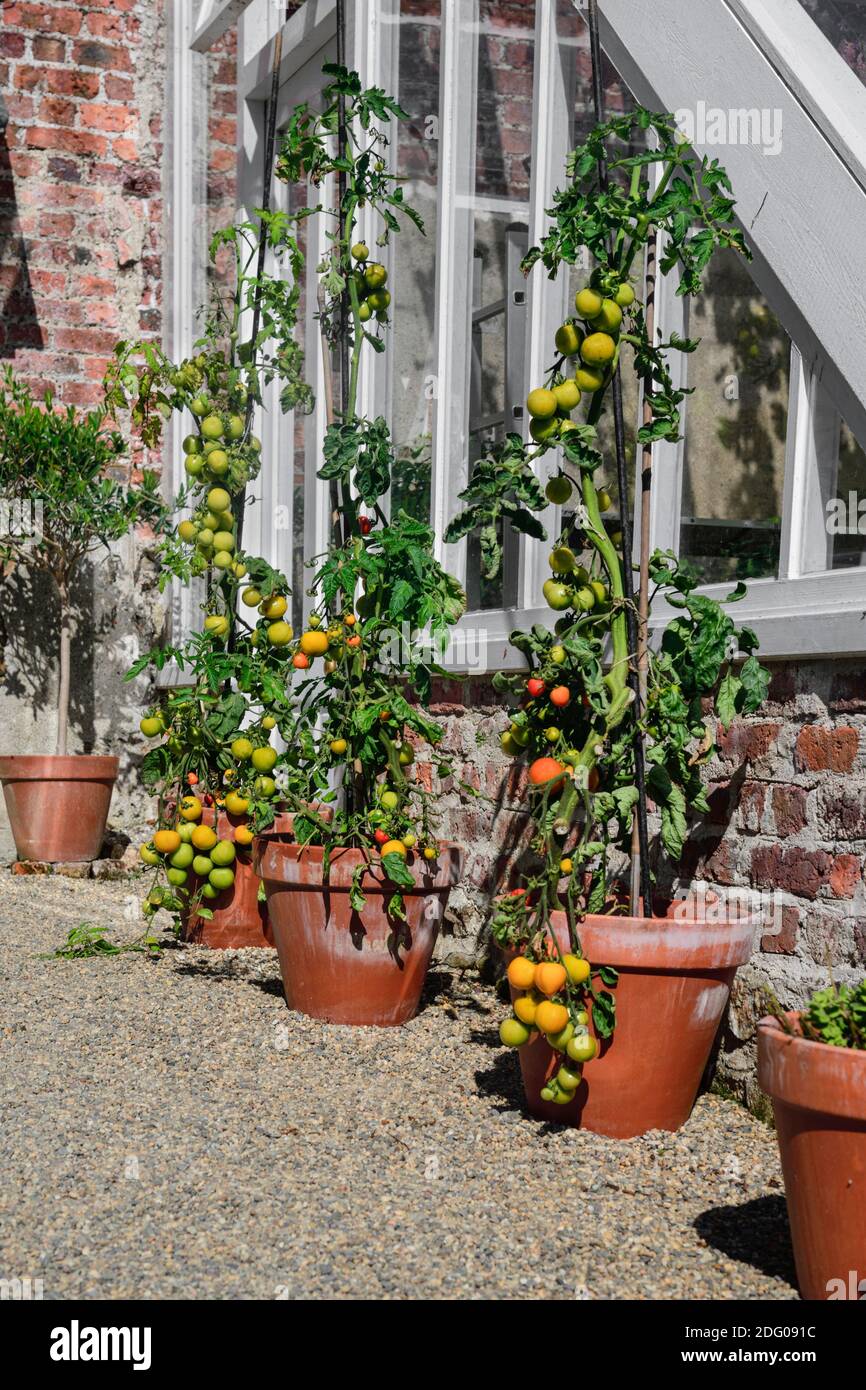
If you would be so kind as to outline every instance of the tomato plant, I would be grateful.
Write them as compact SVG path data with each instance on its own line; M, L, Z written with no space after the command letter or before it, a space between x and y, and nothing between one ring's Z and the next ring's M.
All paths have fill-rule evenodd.
M720 725L760 707L769 679L756 657L757 639L748 628L737 628L725 605L742 597L746 587L737 584L724 605L697 592L695 577L672 554L656 552L649 561L649 579L678 615L666 626L659 650L647 654L646 701L637 701L620 528L616 518L607 520L610 469L598 447L598 427L627 342L633 369L644 383L645 421L637 437L641 444L679 439L682 390L675 388L668 363L670 352L695 352L699 343L673 335L665 342L649 332L635 272L649 240L662 233L661 273L679 267L680 295L698 295L704 270L718 246L749 254L734 220L730 183L717 161L698 160L680 140L672 117L640 109L598 125L568 159L566 185L554 197L551 230L523 261L527 273L540 262L552 277L588 252L594 269L575 295L574 313L556 332L550 369L528 395L529 445L512 433L477 466L445 540L478 533L487 574L497 572L501 551L501 522L542 541L548 537L538 513L551 501L562 508L562 528L554 540L543 598L556 617L510 637L528 666L522 674L498 674L494 685L520 702L502 739L505 752L528 763L529 810L534 824L535 867L525 876L526 893L497 900L493 934L543 971L545 958L561 955L549 922L552 910L564 907L572 949L554 1003L576 1028L569 1055L576 1064L591 1060L596 1046L577 1017L590 1014L595 1037L608 1037L614 1028L616 971L593 971L580 952L579 921L586 912L621 911L621 884L609 877L613 851L627 851L639 792L635 763L636 742L645 750L647 791L660 812L658 850L679 861L691 815L709 812L700 769L713 753L713 732L701 702L712 695ZM546 1032L555 1047L562 1034L562 1015L522 996L515 1003L516 1020ZM573 1089L568 1079L547 1083L545 1099L565 1102ZM608 160L608 144L629 150L644 135L647 147ZM545 487L539 480L539 465L548 458L555 464ZM746 659L738 670L731 659L737 652Z

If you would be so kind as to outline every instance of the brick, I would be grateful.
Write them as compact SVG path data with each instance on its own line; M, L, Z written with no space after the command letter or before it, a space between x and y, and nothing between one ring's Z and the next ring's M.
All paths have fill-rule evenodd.
M764 933L761 938L761 950L774 954L793 954L796 948L800 922L800 911L796 906L785 905L778 910L778 921L773 921L773 929Z
M11 58L19 58L24 55L26 47L26 40L24 35L12 33L0 32L0 53Z
M15 69L14 86L21 90L32 91L41 84L45 76L45 71L41 68L22 65Z
M122 77L110 73L105 76L105 94L111 101L131 101L134 96L134 85L131 79ZM98 91L98 77L96 88Z
M738 816L738 823L743 830L753 833L757 833L761 830L766 801L767 791L765 784L753 781L743 782L739 795Z
M112 153L119 159L125 162L135 162L138 158L138 145L134 140L126 139L115 139L112 144Z
M807 820L807 791L801 787L784 785L777 785L772 788L771 800L772 811L776 834L782 838L798 833L805 828Z
M133 68L129 52L121 47L108 46L94 40L92 41L79 41L73 45L72 60L74 66L93 67L129 73Z
M53 96L46 98L41 102L38 113L38 119L46 124L53 125L72 126L75 122L77 111L75 103L61 97Z
M41 216L39 224L39 235L43 237L67 237L73 232L75 225L74 215L70 213L48 213Z
M12 92L6 98L6 108L9 119L14 123L23 123L33 118L34 112L34 102L32 97L26 94L18 92Z
M836 840L866 840L866 788L851 787L837 788L828 785L819 791L819 816L826 830L828 838Z
M133 113L127 107L115 104L92 102L83 102L80 108L82 125L98 130L113 132L126 130L133 124L135 119Z
M756 762L765 757L773 746L781 730L781 725L777 723L764 723L748 724L736 718L727 732L719 731L717 741L720 755L726 760L739 764Z
M4 12L4 22L11 28L21 28L33 30L50 31L74 36L81 30L82 12L78 9L45 4L38 5L22 3L7 6Z
M99 93L100 78L98 73L88 72L70 68L48 69L44 72L47 89L55 94L90 98L94 97Z
M834 898L849 898L853 897L862 879L862 869L860 857L848 854L841 854L835 858L829 877L829 886Z
M48 161L48 172L55 179L63 182L80 183L82 178L82 167L76 160L51 157Z
M34 148L49 149L60 149L72 154L85 155L104 155L107 149L107 141L105 137L82 131L74 131L58 128L31 127L27 132L26 141L27 145Z
M866 713L866 667L853 672L836 672L832 679L828 706L833 713Z
M59 329L55 336L55 345L60 348L84 352L101 352L110 353L114 348L116 341L116 335L106 333L99 329L79 328L72 329Z
M804 897L814 900L824 885L828 882L833 865L833 857L824 850L810 850L796 847L786 848L776 844L754 848L751 858L751 880L755 887L784 890L795 896Z
M859 732L856 728L845 726L832 729L816 725L807 725L801 730L796 742L794 754L795 767L802 772L818 771L847 772L851 770L856 760L859 747Z
M132 17L125 17L109 14L101 14L92 12L87 15L87 26L88 32L96 37L122 41L133 36L138 27L137 21Z

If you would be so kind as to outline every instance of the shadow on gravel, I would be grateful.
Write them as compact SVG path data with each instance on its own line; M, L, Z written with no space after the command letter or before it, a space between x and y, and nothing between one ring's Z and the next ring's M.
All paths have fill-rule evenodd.
M500 1102L496 1108L501 1111L512 1111L528 1115L525 1105L523 1089L519 1068L516 1058L510 1053L500 1053L486 1070L476 1070L475 1079L479 1094Z
M283 997L282 979L269 979L247 974L245 968L237 969L227 968L225 963L211 965L207 962L196 961L179 964L175 967L175 974L210 980L219 983L232 985L237 984L256 988L269 995Z
M693 1223L695 1230L708 1244L737 1261L748 1264L765 1274L783 1280L796 1289L796 1276L785 1199L781 1195L761 1197L741 1204L713 1208L699 1215Z

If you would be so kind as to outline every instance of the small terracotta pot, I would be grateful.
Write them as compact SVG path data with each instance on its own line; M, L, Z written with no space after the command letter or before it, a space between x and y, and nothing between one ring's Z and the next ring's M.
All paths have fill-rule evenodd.
M68 755L64 756L18 756L0 757L0 772L9 819L19 859L48 862L84 862L96 859L102 846L109 807L119 765L117 757L96 755Z
M234 868L235 880L232 886L207 903L213 913L213 919L202 918L194 910L180 913L183 940L218 949L238 949L247 947L274 948L274 943L266 903L259 900L260 880L252 864L252 846L238 847ZM244 816L231 816L221 809L217 829L219 837L233 840L235 827L245 822ZM294 828L294 813L277 812L274 824L275 830L292 837ZM215 826L215 807L205 807L201 823Z
M612 1137L628 1138L656 1129L675 1131L688 1119L725 1009L736 968L750 958L754 927L751 919L732 922L707 922L691 919L588 916L578 926L582 950L594 969L606 964L620 972L615 989L617 1024L612 1038L600 1041L599 1055L584 1067L583 1080L572 1101L563 1106L541 1100L539 1092L564 1059L539 1035L518 1050L528 1108L538 1118L580 1127ZM552 923L561 951L571 950L565 913L552 913Z
M415 889L394 890L377 864L355 848L332 852L328 880L323 880L323 849L319 846L299 846L271 834L254 841L254 863L264 882L288 1007L316 1018L344 1024L390 1026L402 1024L417 1012L421 993L450 889L457 881L464 856L456 846L444 846L431 872L418 855L410 862L417 879ZM361 913L354 911L349 899L355 868L369 863L359 884L367 902ZM387 900L396 890L402 892L408 924L387 913Z
M773 1102L800 1295L807 1300L858 1299L866 1296L866 1051L831 1046L786 1033L776 1019L764 1018L758 1026L758 1081ZM799 1015L789 1014L792 1023L799 1027Z

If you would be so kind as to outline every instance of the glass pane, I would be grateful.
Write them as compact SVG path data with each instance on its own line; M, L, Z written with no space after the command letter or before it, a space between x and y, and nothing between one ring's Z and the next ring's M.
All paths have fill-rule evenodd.
M828 525L831 553L830 567L834 569L866 567L866 452L856 440L846 424L841 421L840 426L837 482L836 493L837 503L828 506Z
M595 124L588 23L584 14L578 11L571 0L556 0L557 37L563 69L570 87L569 107L571 114L569 145L573 148L587 138ZM633 351L627 343L621 350L621 372L625 450L630 508L634 506L635 453L639 397L637 380L632 367ZM620 511L616 484L617 470L612 400L609 394L598 427L598 445L605 458L605 468L599 472L597 482L609 489L614 504L607 520L614 521ZM637 104L633 95L605 54L603 61L604 110L606 119L633 110ZM569 309L577 290L585 285L592 268L587 254L585 261L571 269L569 275ZM635 264L631 277L639 295L643 271L642 264ZM629 153L625 145L619 145L620 153Z
M526 291L518 263L527 248L531 156L535 4L481 0L478 15L474 158L469 174L467 200L471 205L472 287L472 369L469 409L469 465L515 425L515 411L522 403ZM481 576L479 544L470 539L467 554L467 584L471 608L493 608L511 602L516 585L517 544L510 532L505 537L505 552L500 572L492 577Z
M421 520L429 520L435 360L435 251L437 231L438 126L439 112L440 4L425 0L395 0L388 22L398 25L396 35L398 86L396 97L410 118L397 124L397 139L392 151L396 171L403 177L405 197L424 219L426 236L403 218L400 234L391 239L392 337L391 423L398 463L394 476L390 504L393 512L402 509Z
M866 84L866 7L863 0L800 0L801 4L825 36L860 80Z
M756 289L745 264L735 252L721 251L713 260L706 278L704 293L690 305L689 335L701 339L700 348L688 360L689 384L695 392L687 398L680 545L680 556L689 558L704 582L775 576L778 568L789 383L790 340Z

